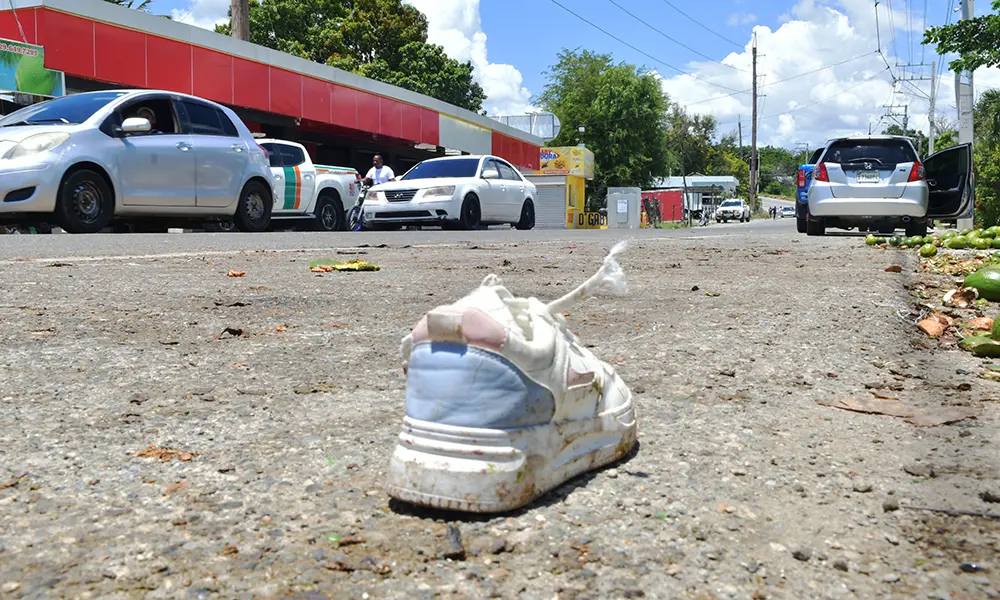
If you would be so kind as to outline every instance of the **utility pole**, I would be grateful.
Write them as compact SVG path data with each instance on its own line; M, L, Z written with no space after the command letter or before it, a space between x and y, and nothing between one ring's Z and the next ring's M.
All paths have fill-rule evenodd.
M928 146L928 155L933 154L934 152L936 132L935 121L936 78L936 61L932 61L930 81L929 109L928 114L929 125Z
M967 143L972 144L974 135L973 120L973 72L955 73L955 83L959 122L959 143L963 144ZM973 227L974 219L974 201L967 214L957 220L957 227L961 229ZM961 20L971 20L974 16L974 7L973 0L961 0L962 6Z
M757 124L758 117L757 112L757 41L756 34L754 34L752 50L752 111L751 134L751 145L749 195L749 203L752 211L757 210Z
M232 0L231 7L231 37L237 38L245 41L249 41L249 0Z
M804 154L803 158L800 162L800 164L804 164L808 160L809 148L809 142L796 142L796 148L801 150Z
M741 115L738 118L738 126L739 148L739 156L741 160L744 158L743 149L742 124Z

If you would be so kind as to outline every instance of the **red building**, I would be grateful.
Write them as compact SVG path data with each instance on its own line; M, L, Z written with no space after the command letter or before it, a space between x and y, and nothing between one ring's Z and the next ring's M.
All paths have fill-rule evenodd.
M423 159L448 154L496 154L525 169L538 169L541 139L478 114L420 94L189 25L97 0L13 0L0 4L0 37L44 47L44 67L65 73L67 93L120 87L159 89L194 94L232 107L253 130L306 144L316 162L368 169L372 154L380 152L397 173Z
M642 200L653 199L659 200L660 212L661 221L675 221L683 219L682 190L655 190L653 191L642 191Z

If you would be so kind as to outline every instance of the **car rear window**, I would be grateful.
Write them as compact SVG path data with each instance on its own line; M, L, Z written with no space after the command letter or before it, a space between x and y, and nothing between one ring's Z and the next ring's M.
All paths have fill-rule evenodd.
M910 144L901 140L865 140L863 141L841 141L832 143L823 157L824 162L844 164L870 162L882 165L891 165L915 161L916 157Z

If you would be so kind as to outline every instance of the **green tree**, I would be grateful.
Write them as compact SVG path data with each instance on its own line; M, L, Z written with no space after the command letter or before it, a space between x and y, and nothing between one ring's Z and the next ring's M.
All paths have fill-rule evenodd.
M105 0L105 1L116 5L141 11L148 12L148 6L151 4L152 0Z
M592 197L598 200L590 206L600 205L608 187L625 186L647 187L668 173L667 130L667 99L656 76L644 68L624 63L614 63L610 55L563 49L558 56L558 62L546 72L547 83L535 102L545 110L553 112L561 121L561 133L550 144L554 146L571 145L582 142L595 153L595 180Z
M975 172L976 202L975 218L978 225L989 226L1000 223L1000 90L993 89L984 92L974 107L974 128L975 134L973 156Z
M940 151L959 144L958 136L958 132L953 129L948 129L938 133L935 138L935 152Z
M727 175L737 178L738 184L735 195L744 199L748 198L749 182L749 164L741 158L736 151L727 150L723 150L719 155L709 174L714 175Z
M948 64L954 72L973 71L980 67L988 67L1000 65L1000 14L988 14L971 19L959 21L950 25L931 27L925 31L923 43L936 45L937 54L957 53L959 57ZM995 11L1000 11L1000 0L993 0L991 8Z
M393 68L384 60L360 65L356 72L364 76L430 96L457 106L467 107L474 111L480 107L485 97L483 90L474 79L472 66L469 62L461 63L446 56L442 47L420 42L412 42L402 48L401 57L397 68Z
M473 79L471 62L460 62L446 56L441 47L427 43L427 19L419 10L399 0L256 0L249 3L250 42L369 77L433 97L473 111L479 111L485 98L483 90ZM217 32L228 35L232 29L228 23L216 27Z
M690 115L679 105L675 103L670 106L667 118L667 149L671 171L683 175L700 174L711 174L713 167L718 165L720 153L714 142L717 129L717 122L714 117L705 115Z

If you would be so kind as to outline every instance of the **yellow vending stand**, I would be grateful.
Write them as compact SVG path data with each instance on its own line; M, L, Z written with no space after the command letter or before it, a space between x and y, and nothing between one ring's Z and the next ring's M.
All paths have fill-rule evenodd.
M586 212L586 181L594 179L594 155L592 151L582 146L570 146L568 147L544 147L540 149L539 169L533 173L538 177L536 183L552 187L552 194L564 193L565 225L566 229L591 229L606 228L606 221L604 216L596 212Z

